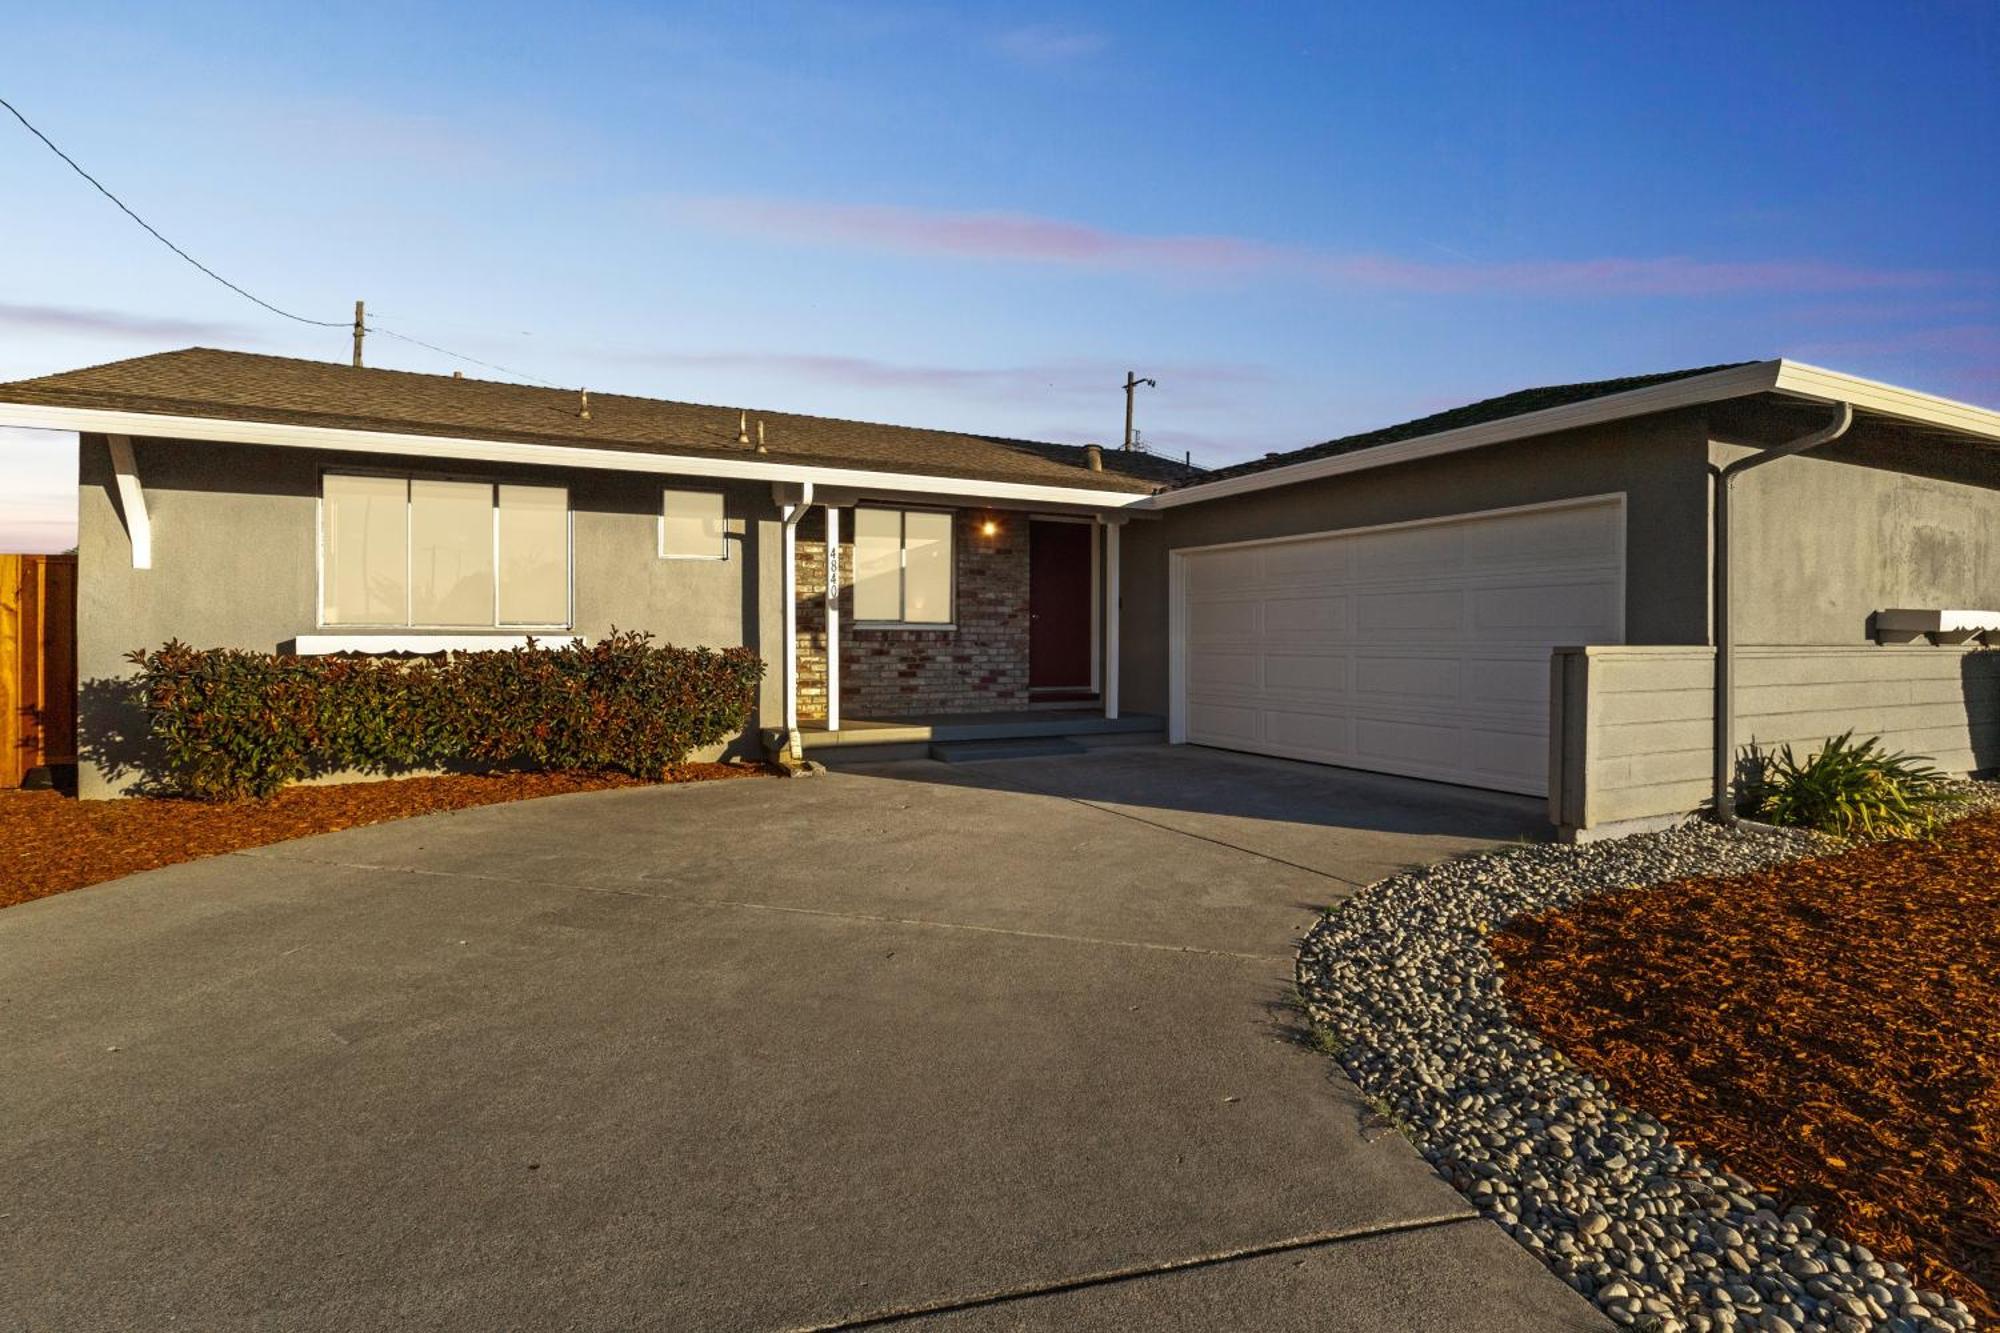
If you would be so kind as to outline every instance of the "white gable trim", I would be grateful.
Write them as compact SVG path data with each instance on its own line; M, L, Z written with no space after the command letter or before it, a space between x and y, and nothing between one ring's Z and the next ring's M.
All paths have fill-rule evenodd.
M2000 412L1784 359L1750 364L1406 440L1194 485L1153 496L1141 508L1164 509L1682 408L1769 392L1828 402L1846 402L1858 410L2000 441Z

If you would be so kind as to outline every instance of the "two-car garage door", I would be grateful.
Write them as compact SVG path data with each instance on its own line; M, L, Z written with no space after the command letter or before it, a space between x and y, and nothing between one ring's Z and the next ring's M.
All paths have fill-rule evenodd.
M1175 736L1195 743L1532 794L1546 790L1550 653L1555 646L1623 642L1623 497L1612 498L1177 553Z

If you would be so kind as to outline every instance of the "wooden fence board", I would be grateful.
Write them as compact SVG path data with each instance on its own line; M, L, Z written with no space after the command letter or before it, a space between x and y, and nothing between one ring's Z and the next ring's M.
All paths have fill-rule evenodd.
M76 562L74 556L0 555L0 787L19 786L30 770L46 765L76 762L76 659L75 652Z

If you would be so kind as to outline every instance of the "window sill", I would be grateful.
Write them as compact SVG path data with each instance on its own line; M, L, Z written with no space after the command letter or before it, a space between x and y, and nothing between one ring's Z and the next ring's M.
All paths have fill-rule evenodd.
M454 651L499 650L526 646L531 637L539 647L560 648L583 642L581 637L567 631L529 632L506 630L486 632L360 631L302 634L280 649L303 656L355 653L375 655L396 654L431 654Z
M855 632L957 632L956 623L940 624L901 622L874 622L854 622L849 628Z

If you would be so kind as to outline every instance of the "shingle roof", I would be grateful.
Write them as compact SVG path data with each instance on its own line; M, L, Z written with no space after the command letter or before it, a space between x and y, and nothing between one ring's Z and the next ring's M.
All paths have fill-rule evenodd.
M1730 368L1747 363L1728 363L1631 377L1527 389L1461 406L1436 414L1211 471L1184 480L1183 484L1194 485L1347 453L1503 419Z
M581 420L578 391L345 365L204 348L190 348L0 385L0 401L531 443L673 455L718 457L1134 492L1157 490L1191 475L1182 464L1144 453L1105 449L1103 473L1086 469L1083 447L750 409L750 437L763 422L768 455L739 443L740 408L701 405L615 394L590 394L590 420Z

